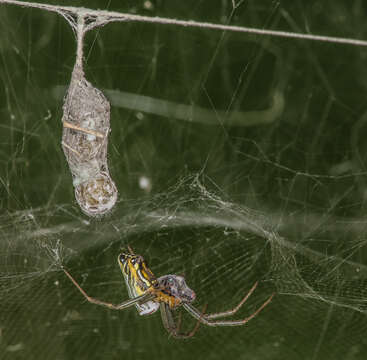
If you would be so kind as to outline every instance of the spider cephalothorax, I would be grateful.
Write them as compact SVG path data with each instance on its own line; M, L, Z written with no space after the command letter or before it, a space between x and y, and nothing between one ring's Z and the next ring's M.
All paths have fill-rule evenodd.
M114 304L106 302L90 297L80 286L67 270L63 269L65 273L88 301L95 304L104 306L111 309L120 310L135 305L140 315L148 315L153 313L160 309L163 324L169 333L178 338L185 338L193 336L198 328L199 322L209 326L238 326L243 325L253 318L272 300L273 294L253 313L249 316L241 320L213 320L226 317L235 314L257 287L257 281L246 295L236 307L230 310L222 312L210 314L206 314L201 312L191 304L196 298L195 292L188 287L183 276L175 275L166 275L156 278L152 272L148 267L143 257L134 253L130 247L128 247L129 252L119 254L118 261L127 286L130 299L120 304ZM192 316L198 320L195 328L190 332L186 334L179 333L179 327L175 322L172 311L181 306Z

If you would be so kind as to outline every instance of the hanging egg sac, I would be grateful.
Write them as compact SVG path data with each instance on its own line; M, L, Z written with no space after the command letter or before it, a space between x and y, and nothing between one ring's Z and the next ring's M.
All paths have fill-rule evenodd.
M118 193L115 185L110 176L107 163L107 155L108 137L110 130L110 104L101 91L92 86L85 78L82 68L76 64L73 71L70 85L64 100L62 120L63 124L62 147L72 175L76 199L83 212L90 216L97 216L105 214L112 209L116 202Z

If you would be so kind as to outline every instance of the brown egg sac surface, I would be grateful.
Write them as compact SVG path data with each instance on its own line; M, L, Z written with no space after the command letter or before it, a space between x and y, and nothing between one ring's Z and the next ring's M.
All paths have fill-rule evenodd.
M86 182L80 184L75 187L75 196L78 203L83 211L87 214L91 216L103 215L109 211L114 205L117 199L117 195L118 193L115 185L108 173L101 173L100 175Z
M79 66L75 66L64 103L63 110L63 130L62 145L73 179L73 184L75 188L75 197L83 212L90 216L96 216L105 214L113 207L117 199L117 189L109 174L107 158L108 135L110 131L110 104L101 91L92 86L84 77L84 72Z

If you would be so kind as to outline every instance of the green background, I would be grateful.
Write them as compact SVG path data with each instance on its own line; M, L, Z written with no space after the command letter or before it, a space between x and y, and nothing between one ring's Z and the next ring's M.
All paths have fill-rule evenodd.
M59 15L45 11L0 4L0 358L5 359L226 359L366 359L367 341L366 156L366 70L367 48L344 45L136 22L111 23L88 33L84 43L86 78L111 100L111 132L109 140L109 168L119 191L119 201L110 215L95 219L83 215L75 201L71 177L61 146L63 97L75 62L75 37L68 23ZM148 10L143 1L65 1L61 4L156 16L352 38L367 39L367 3L361 0L287 1L247 0L234 9L232 0L152 1L153 7ZM185 275L188 285L196 291L198 308L208 303L208 312L222 311L235 306L258 279L260 285L235 318L246 318L275 291L276 295L268 307L244 327L212 328L201 326L194 338L177 341L165 332L159 314L140 318L134 308L116 312L87 303L59 268L62 262L91 296L117 303L127 299L126 288L116 260L120 251L128 244L145 257L156 276L172 273ZM164 107L153 105L149 111L140 112L145 103L141 95L194 109L204 109L206 116L157 115ZM183 313L183 329L190 329L196 321ZM240 111L244 121L231 124L230 113ZM150 187L143 189L139 184L141 177L149 179Z

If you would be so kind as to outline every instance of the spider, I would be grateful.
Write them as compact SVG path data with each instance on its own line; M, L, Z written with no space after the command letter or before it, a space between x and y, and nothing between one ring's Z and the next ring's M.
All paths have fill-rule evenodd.
M256 282L242 300L235 308L222 312L210 314L205 314L205 307L202 313L195 307L192 304L196 297L195 292L188 287L183 276L175 275L166 275L156 278L148 267L146 262L142 256L134 253L132 249L128 246L128 253L121 253L118 257L118 263L122 272L128 289L129 299L119 304L114 304L96 299L88 295L65 268L62 269L65 273L86 299L88 302L106 307L110 309L121 310L129 307L135 305L140 315L148 315L153 313L160 309L163 324L167 331L175 338L188 338L193 336L197 330L200 323L210 326L239 326L245 324L256 316L273 299L274 293L253 313L249 316L241 320L213 320L226 317L236 313L254 291L257 286L258 282ZM193 317L198 320L195 326L189 333L179 333L180 323L176 324L173 317L172 310L175 310L181 306Z

